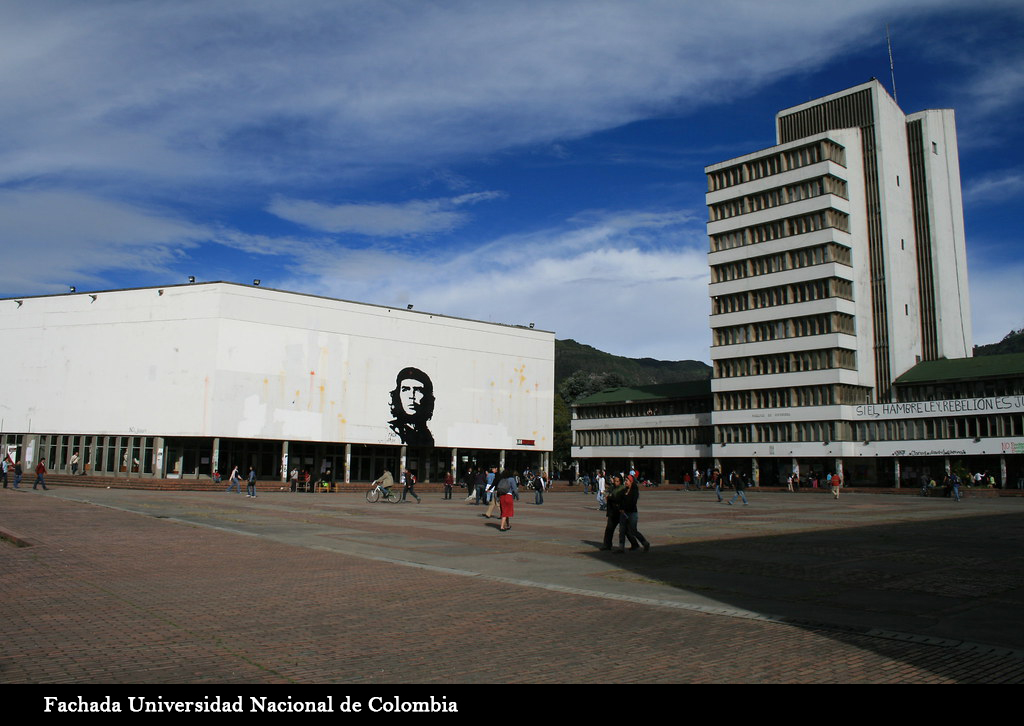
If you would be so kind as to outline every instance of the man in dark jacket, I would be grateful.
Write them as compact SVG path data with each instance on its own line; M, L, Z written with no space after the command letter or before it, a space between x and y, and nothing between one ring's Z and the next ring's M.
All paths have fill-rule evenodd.
M630 541L632 551L638 548L638 542L645 552L649 551L650 543L637 528L638 518L638 510L637 505L639 493L639 484L633 476L627 476L621 507L622 511L621 515L622 525L619 536L619 552L623 552L626 536Z
M606 495L607 505L606 515L607 520L602 550L612 550L612 541L616 528L622 524L622 505L626 490L620 476L613 476L610 491ZM631 533L626 532L631 544L635 549L638 545L636 540ZM624 550L620 546L619 553Z

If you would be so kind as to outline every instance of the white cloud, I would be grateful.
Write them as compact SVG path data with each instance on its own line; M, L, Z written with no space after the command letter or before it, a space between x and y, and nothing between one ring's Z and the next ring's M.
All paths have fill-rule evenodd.
M965 204L978 205L998 203L1010 199L1024 197L1024 173L1017 170L1006 170L988 174L981 177L969 180L963 191L963 199Z
M446 199L415 200L402 203L351 203L330 205L304 200L275 198L268 207L268 211L277 216L317 230L336 233L347 232L372 236L399 236L424 234L451 230L466 222L467 214L458 210L459 207L501 197L499 192L477 192Z
M337 0L200 0L109 2L9 0L0 5L0 236L5 262L0 287L48 291L73 280L101 279L104 270L166 271L183 258L195 263L215 245L296 266L291 289L319 289L344 298L403 304L496 321L531 322L622 354L707 359L706 240L702 223L678 212L597 213L580 216L556 228L502 236L420 257L407 251L345 250L327 236L412 237L448 234L485 209L469 205L496 198L498 192L463 193L478 185L450 170L468 159L481 164L532 144L551 160L572 155L569 140L660 114L680 114L735 97L791 74L812 72L848 50L874 42L884 22L924 16L932 9L968 7L960 0L864 0L854 3L646 0L511 0L501 3ZM977 108L995 114L1023 92L1019 64L994 65L977 86ZM373 197L360 186L400 178L410 190L410 176L445 185L452 197L419 191ZM974 200L1000 180L981 176L966 192ZM296 236L264 212L307 227L311 237ZM525 218L517 228L500 219L486 229L528 229L547 223ZM1000 189L1020 189L1020 176L1008 171ZM240 231L236 212L259 234ZM546 215L569 214L552 203Z
M590 213L562 227L500 238L457 254L429 257L369 250L324 252L305 259L292 271L295 277L273 283L286 288L304 284L341 298L398 306L414 303L416 309L501 323L535 325L621 355L707 360L709 343L706 247L703 224L689 213L675 212Z
M0 269L0 288L17 290L34 287L46 291L65 289L68 284L101 283L103 270L162 271L188 249L209 238L209 231L185 221L147 209L76 192L21 190L0 190L0 238L3 242L3 265Z
M438 162L524 144L552 142L613 127L683 103L690 107L741 93L779 75L821 64L872 32L877 14L897 15L942 2L905 2L897 13L887 0L837 4L718 2L564 0L560 2L446 3L306 0L289 3L182 0L172 3L8 2L0 12L0 74L4 103L0 110L0 167L5 179L21 179L56 172L165 183L226 178L258 184L273 179L333 178Z

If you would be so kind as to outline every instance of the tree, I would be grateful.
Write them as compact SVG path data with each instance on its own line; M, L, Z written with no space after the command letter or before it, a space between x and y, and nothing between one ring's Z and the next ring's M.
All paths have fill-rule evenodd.
M619 373L594 373L578 370L564 380L559 386L558 392L564 401L570 405L585 397L606 389L625 386L626 382Z

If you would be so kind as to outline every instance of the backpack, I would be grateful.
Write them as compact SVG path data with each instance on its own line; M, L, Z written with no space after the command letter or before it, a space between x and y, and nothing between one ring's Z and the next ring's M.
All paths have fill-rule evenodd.
M511 481L507 478L503 478L497 483L496 490L499 495L505 495L511 493Z

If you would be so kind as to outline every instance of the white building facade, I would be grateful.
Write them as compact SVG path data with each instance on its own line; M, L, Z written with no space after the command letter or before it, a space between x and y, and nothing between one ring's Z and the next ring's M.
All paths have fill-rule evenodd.
M643 476L656 481L681 481L686 473L706 468L711 455L712 429L711 399L708 380L618 388L590 395L572 405L572 455L578 475L595 471L637 471Z
M544 467L551 447L555 335L523 326L502 325L221 282L0 300L0 331L13 354L4 361L0 400L3 443L29 465L43 457L53 471L69 472L72 454L79 451L80 471L117 476L210 477L215 469L255 466L261 479L280 479L293 468L330 472L336 481L373 479L384 466L414 470L421 480L438 479L443 471L471 465L522 461Z
M954 116L952 110L930 110L906 116L876 80L778 113L776 146L706 167L710 278L715 442L712 455L724 467L753 472L770 484L794 470L839 471L858 463L853 479L889 479L891 470L879 471L877 457L907 448L862 438L853 423L863 420L864 406L895 401L894 380L922 361L969 357L972 351L965 243Z

